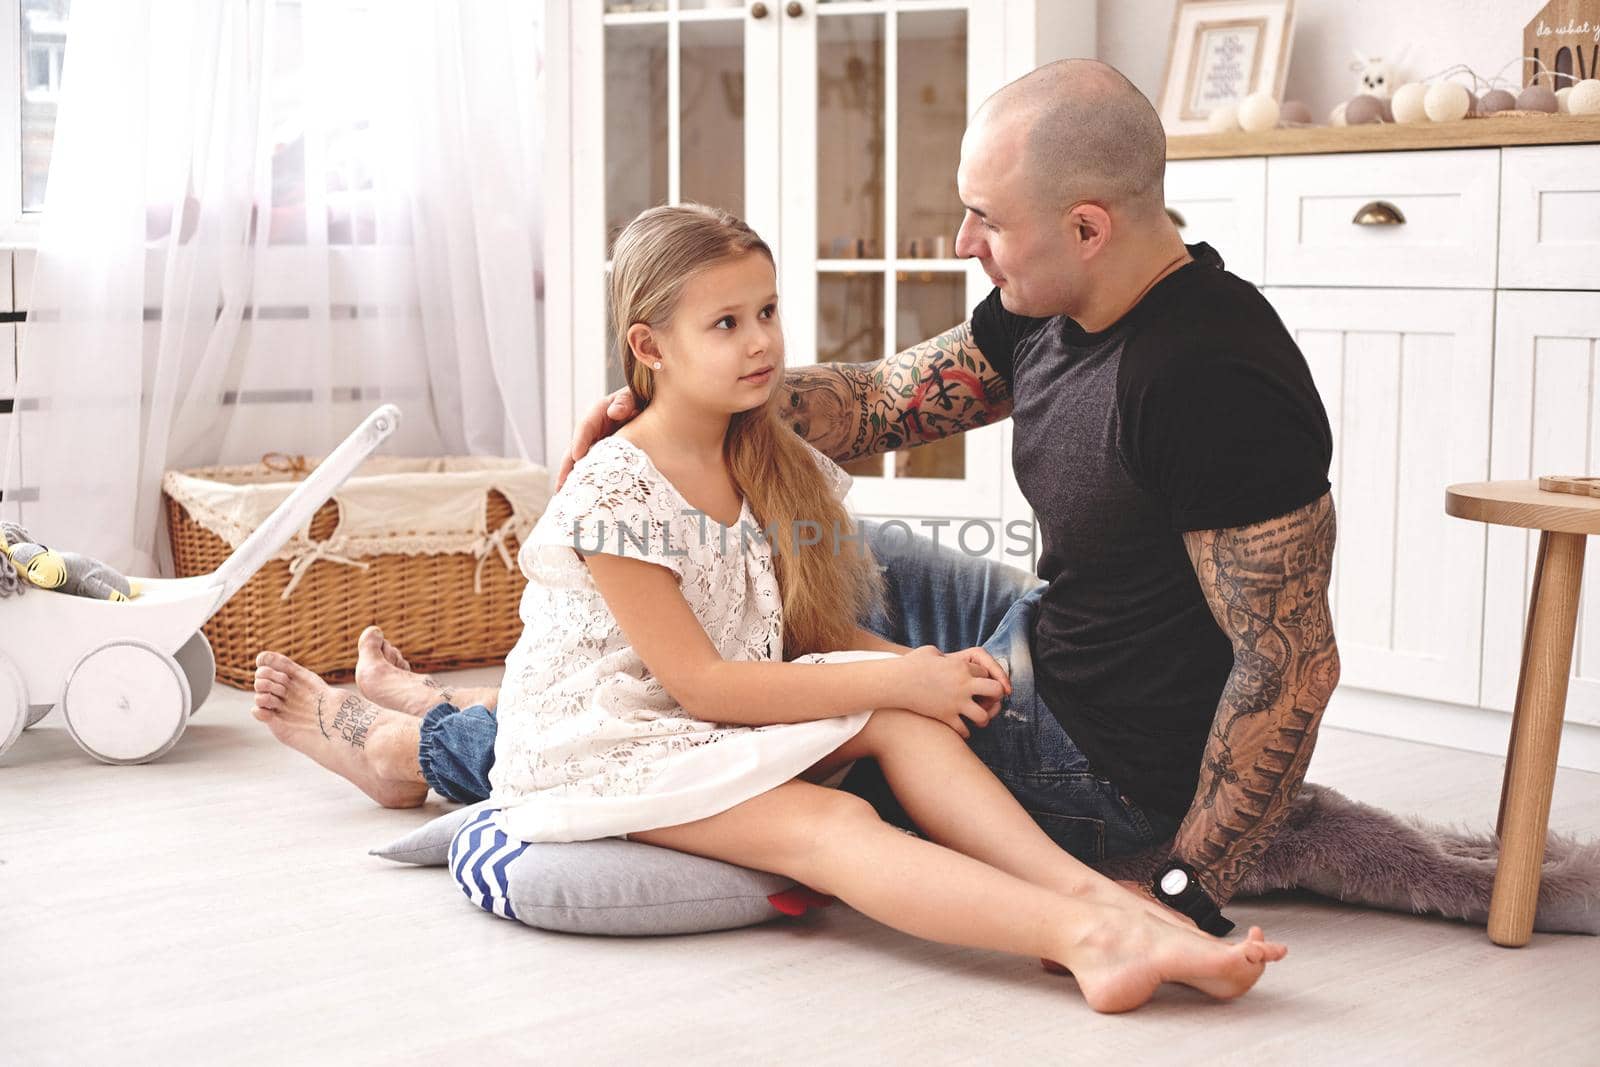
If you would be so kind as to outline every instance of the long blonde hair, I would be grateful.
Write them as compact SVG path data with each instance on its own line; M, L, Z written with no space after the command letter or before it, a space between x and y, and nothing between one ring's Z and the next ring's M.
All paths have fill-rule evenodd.
M772 534L774 562L782 599L785 657L848 648L859 619L882 602L882 580L876 563L862 541L846 540L856 531L848 511L834 496L809 447L780 418L782 389L773 389L767 404L733 415L723 445L724 461L762 529ZM743 221L723 211L695 203L646 209L624 228L614 245L610 311L624 378L640 412L652 401L654 376L633 351L627 336L634 323L663 329L673 315L689 276L718 263L757 252L773 262L771 248ZM799 524L815 522L821 540L802 546Z

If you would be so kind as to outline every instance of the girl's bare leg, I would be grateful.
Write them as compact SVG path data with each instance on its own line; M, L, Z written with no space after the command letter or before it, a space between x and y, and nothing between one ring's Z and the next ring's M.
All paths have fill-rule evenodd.
M876 758L895 796L920 829L934 841L1036 885L1067 895L1120 906L1140 908L1157 918L1190 931L1196 929L1190 921L1153 900L1141 898L1078 860L1052 841L1001 782L955 732L940 722L902 710L876 711L866 727L815 769L828 772L856 758Z
M1184 931L1134 911L1061 895L932 842L910 836L881 821L868 803L850 794L794 780L706 820L629 835L631 839L785 875L841 899L868 916L914 936L944 943L1060 960L1070 967L1089 1005L1097 1011L1126 1011L1145 1003L1163 981L1182 982L1224 1000L1243 993L1258 979L1267 961L1283 958L1285 947L1264 941L1257 927L1244 942L1229 943Z

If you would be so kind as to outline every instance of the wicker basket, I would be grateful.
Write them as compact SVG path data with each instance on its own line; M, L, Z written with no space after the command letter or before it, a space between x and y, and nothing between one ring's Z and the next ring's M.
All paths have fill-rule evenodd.
M484 560L471 552L403 554L397 552L363 558L364 569L323 560L313 562L284 599L292 578L290 561L279 558L268 563L203 627L215 653L217 679L241 690L253 688L256 654L269 649L286 655L331 682L353 679L358 636L367 625L379 625L417 671L435 671L501 664L521 634L518 604L526 582L519 569L504 566L498 553ZM175 566L179 577L213 572L233 549L222 537L201 525L181 502L163 493ZM340 518L338 497L319 508L309 528L311 542L322 543L334 534ZM513 506L503 493L489 489L486 504L488 530L498 530L512 518ZM515 560L520 543L514 533L503 540L508 559ZM194 476L242 468L214 468L186 473ZM288 480L282 474L262 476L261 480Z

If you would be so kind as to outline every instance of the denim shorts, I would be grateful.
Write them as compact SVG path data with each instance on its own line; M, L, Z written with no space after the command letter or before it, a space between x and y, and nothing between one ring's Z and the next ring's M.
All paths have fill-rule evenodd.
M1173 836L1179 820L1157 812L1147 812L1109 780L1097 774L1042 699L1034 680L1031 633L1046 584L1027 571L937 545L925 538L882 538L880 529L868 523L870 542L886 574L886 606L866 627L892 640L914 647L929 643L947 651L981 645L1007 669L1013 690L989 725L972 729L969 745L1056 843L1085 862L1142 851ZM842 785L870 800L885 818L908 829L914 828L894 799L873 761L860 761Z

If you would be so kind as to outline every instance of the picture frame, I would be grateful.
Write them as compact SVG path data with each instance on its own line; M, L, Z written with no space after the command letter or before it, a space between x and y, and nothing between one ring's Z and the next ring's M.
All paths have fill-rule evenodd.
M1166 68L1157 109L1169 135L1207 132L1207 118L1214 108L1264 89L1281 101L1287 74L1294 19L1293 0L1179 0L1173 17Z

